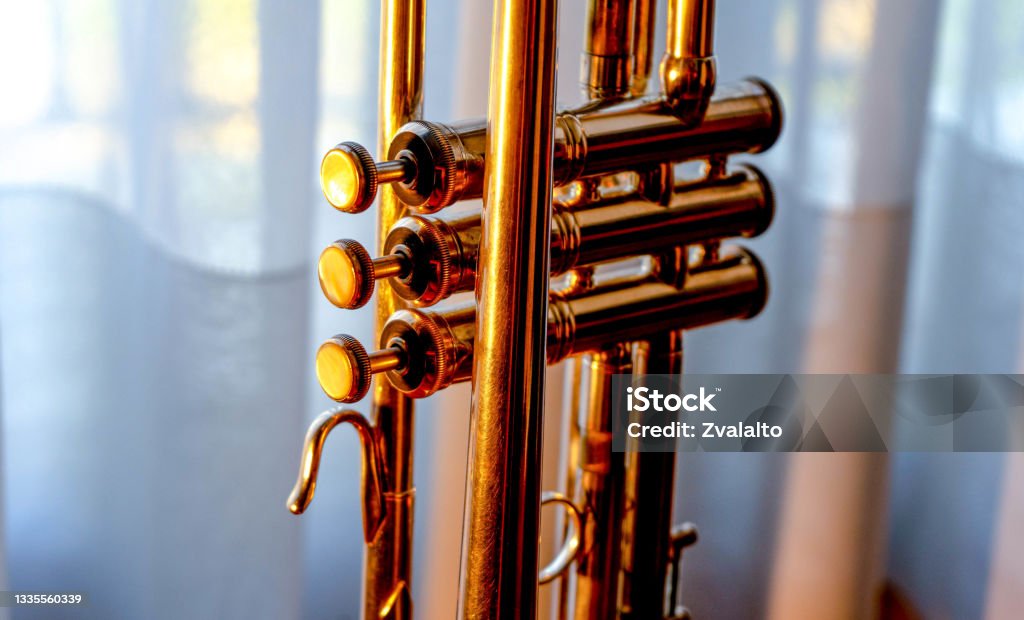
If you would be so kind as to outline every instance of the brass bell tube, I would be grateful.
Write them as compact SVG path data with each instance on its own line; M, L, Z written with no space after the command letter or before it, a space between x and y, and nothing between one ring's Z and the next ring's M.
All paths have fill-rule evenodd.
M552 218L551 245L551 274L559 275L578 266L666 250L682 245L732 237L755 237L768 228L774 214L774 199L770 183L756 167L740 164L731 174L701 182L679 183L666 206L657 205L632 193L617 193L569 208L555 202ZM463 214L412 215L397 222L384 243L384 255L373 259L357 241L340 239L321 253L318 270L321 288L332 303L343 308L358 308L371 298L376 282L387 277L396 293L420 308L430 306L448 297L473 288L481 235L479 211Z
M702 118L682 117L659 96L622 101L618 103L592 102L577 110L558 113L554 125L554 185L563 186L580 178L636 170L667 162L677 162L719 154L763 152L773 144L781 131L782 111L777 95L768 84L755 78L717 88ZM321 185L331 205L346 212L358 212L370 207L378 188L389 184L405 203L421 212L434 212L458 201L481 197L488 156L487 122L482 119L451 125L417 120L402 127L393 139L385 160L375 162L353 151L352 143L344 143L324 155L334 163L321 171ZM378 172L383 169L396 170L385 178Z
M729 320L750 318L758 314L766 302L767 282L763 267L755 256L742 248L731 247L723 250L716 263L703 263L689 270L682 288L647 277L639 282L619 282L612 278L577 296L552 295L545 326L547 363L553 364L572 355L602 350L614 343L650 339L674 330L696 328ZM435 310L404 310L397 312L381 332L378 351L370 354L353 338L339 335L327 341L320 352L338 346L350 359L378 359L376 365L370 362L336 366L337 372L318 376L326 392L338 400L338 386L347 386L351 395L374 374L384 373L397 388L417 398L428 396L454 383L469 380L473 375L476 350L481 350L473 325L478 318L473 303ZM343 354L332 351L331 356Z

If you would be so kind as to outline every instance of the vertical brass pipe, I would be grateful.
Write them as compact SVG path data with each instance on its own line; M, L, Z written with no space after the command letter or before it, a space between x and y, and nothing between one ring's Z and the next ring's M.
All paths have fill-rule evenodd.
M564 381L568 394L563 408L564 428L563 437L568 437L568 448L561 453L560 467L563 472L565 484L564 493L579 505L581 499L579 495L577 470L579 466L581 433L579 422L579 416L583 399L583 387L581 379L584 365L584 356L572 356L565 362ZM572 583L571 570L560 576L554 609L554 617L558 620L568 620L570 613ZM563 541L569 536L569 519L562 522L561 535Z
M414 417L412 400L397 390L381 375L376 381L373 393L372 415L379 434L384 465L386 510L386 518L379 534L366 548L363 618L408 619L412 617L411 579L412 573L412 544L414 509L413 462ZM380 133L378 141L380 154L386 159L388 145L400 126L422 115L422 95L424 52L425 0L383 0L381 7L381 33L379 119ZM382 188L379 200L377 228L378 249L383 249L384 240L395 222L405 215L406 209L389 186ZM389 287L380 287L376 312L375 331L379 333L390 316L406 303Z
M627 452L626 457L626 482L622 545L622 572L621 617L625 620L658 619L665 618L666 584L669 556L675 469L675 452ZM635 344L633 358L633 371L636 382L650 374L678 374L682 372L682 331L668 333L665 337Z
M716 69L713 54L714 14L714 0L668 0L666 50L660 68L663 94L667 103L680 118L697 122L703 114L715 85Z
M703 58L713 56L714 0L668 0L666 54L675 58Z
M635 14L633 28L633 42L632 46L633 60L630 89L632 97L641 97L646 93L653 62L653 42L656 17L656 0L636 0Z
M589 0L587 11L587 24L581 71L581 80L588 99L611 99L627 96L630 92L633 64L632 48L634 32L635 6L636 0Z
M621 518L623 509L624 453L612 451L612 376L627 372L630 361L628 345L620 345L607 350L589 354L583 357L584 372L589 375L588 388L581 412L584 422L580 457L583 524L581 547L577 557L575 620L603 620L616 617L619 588Z
M554 119L557 0L495 0L491 57L487 152L482 219L482 234L476 290L477 312L475 328L468 490L463 550L462 617L470 619L486 618L515 619L536 617L541 446L549 269L550 202L552 194L553 123Z

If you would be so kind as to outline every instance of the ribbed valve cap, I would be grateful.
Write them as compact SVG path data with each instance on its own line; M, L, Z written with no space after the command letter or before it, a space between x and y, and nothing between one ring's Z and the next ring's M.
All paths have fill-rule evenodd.
M351 403L361 400L367 393L371 384L372 370L369 356L363 346L353 337L341 334L326 341L317 350L315 366L317 378L324 392L336 402Z
M318 263L318 277L321 288L326 298L335 306L345 309L354 309L362 307L371 299L375 286L375 277L373 261L366 249L356 241L348 239L341 239L330 245L321 253Z
M329 203L338 210L348 213L359 213L365 211L372 203L376 196L378 187L378 170L373 158L366 148L354 142L343 142L328 151L323 158L320 170L320 177L322 190Z

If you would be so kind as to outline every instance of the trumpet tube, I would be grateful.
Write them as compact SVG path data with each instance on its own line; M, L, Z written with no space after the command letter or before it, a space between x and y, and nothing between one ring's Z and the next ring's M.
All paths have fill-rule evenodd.
M613 345L607 349L585 355L582 361L583 371L588 374L588 389L581 406L583 425L579 455L581 508L583 515L583 529L577 563L574 620L600 620L615 617L618 605L621 525L625 471L623 453L612 451L612 376L629 371L629 349L623 345Z
M584 177L642 169L664 163L738 153L758 153L772 146L781 131L782 112L778 97L768 84L755 78L717 88L700 123L678 117L660 96L613 103L597 102L556 115L554 127L554 185L562 186ZM402 127L392 141L386 161L376 162L354 153L350 143L344 143L326 153L324 160L333 164L321 167L321 182L326 198L337 208L351 213L363 210L371 204L378 186L390 184L404 203L422 212L433 212L462 200L482 197L488 138L486 120L480 119L449 125L426 121L414 121ZM380 177L378 169L401 161L407 176ZM337 192L335 188L368 188L362 191Z
M696 328L729 320L751 318L759 313L766 302L768 291L766 275L760 261L751 253L741 248L724 249L717 262L691 268L681 289L651 278L625 285L601 286L575 297L552 294L542 334L546 333L547 363L556 363L572 355L601 350L614 343L643 340L675 330ZM327 393L337 399L340 386L366 385L369 375L384 373L397 388L416 398L428 396L454 383L469 380L473 375L477 333L473 326L478 319L475 306L470 303L439 310L404 309L396 313L381 332L378 352L370 354L350 336L337 336L324 343L317 355L352 360L335 366L330 374L317 376ZM378 365L358 361L376 357Z
M636 0L633 30L633 63L630 87L631 95L635 97L643 97L647 91L653 56L652 47L656 13L655 8L656 0Z
M715 90L716 66L713 53L714 15L714 0L668 0L666 50L661 62L660 69L662 89L666 103L683 122L697 122L705 113L711 93Z
M621 551L622 559L620 617L626 620L638 620L665 617L666 579L670 562L672 506L675 472L676 456L674 452L649 452L627 451L626 459L625 508ZM671 331L658 338L651 338L635 345L633 356L633 372L638 382L649 374L680 374L683 367L683 335L681 331Z
M371 415L380 449L385 490L386 516L375 539L366 546L364 567L363 618L407 619L412 617L412 545L415 493L413 484L414 422L413 401L387 381L378 380L373 388ZM425 0L386 0L381 4L380 81L379 108L380 130L378 142L382 147L389 142L399 127L422 115L425 26ZM378 244L382 244L387 232L406 212L406 207L391 189L385 188L380 197L376 230ZM393 291L381 291L375 313L375 325L379 330L394 312L405 304Z
M589 99L601 99L620 98L629 95L633 68L633 52L634 20L636 16L636 0L589 0L587 10L587 26L582 60L581 80L585 93Z
M774 196L768 179L755 167L741 164L729 175L695 183L679 184L665 207L638 197L635 192L616 193L571 207L553 203L551 242L551 275L559 275L579 266L646 253L666 251L682 245L733 237L755 237L767 229L774 215ZM387 278L396 293L418 307L428 307L456 293L473 290L481 236L479 211L459 214L413 215L396 222L384 243L384 255L375 259L355 240L339 240L323 251L317 272L323 292L332 303L343 308L358 308L371 298L377 280Z
M545 368L545 323L548 303L549 249L557 28L557 0L495 0L488 124L491 130L486 146L488 165L483 197L482 236L475 293L477 303L474 336L479 348L473 360L469 463L460 590L462 618L518 619L536 617L542 423Z

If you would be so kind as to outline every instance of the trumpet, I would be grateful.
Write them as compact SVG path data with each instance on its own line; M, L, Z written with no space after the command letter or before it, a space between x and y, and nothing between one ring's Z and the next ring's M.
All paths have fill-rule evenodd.
M341 404L370 400L369 415L341 407L320 415L306 434L298 480L287 503L293 514L305 512L313 498L324 439L337 426L350 423L361 437L364 564L363 618L412 618L413 403L457 383L471 381L469 466L459 596L460 618L689 619L682 598L680 566L685 549L698 541L696 526L672 523L675 454L612 449L613 415L619 398L612 377L624 374L637 387L653 375L682 373L684 331L757 316L768 302L768 270L752 252L726 240L756 237L769 228L776 207L770 181L757 166L729 162L732 155L761 153L772 146L782 130L782 102L769 84L757 79L719 85L713 49L714 0L666 0L667 34L656 93L650 94L656 4L651 0L589 0L580 80L588 103L564 111L555 111L556 0L495 0L488 117L444 123L421 118L425 0L383 0L381 29L380 144L377 158L363 145L345 140L325 153L319 170L324 197L340 213L359 213L377 203L378 223L375 249L353 239L340 239L322 251L316 267L325 299L340 309L355 309L376 299L376 346L371 349L345 333L326 339L316 353L315 372L324 393ZM540 450L546 366L565 361L567 391L561 489L542 491ZM538 561L539 516L542 505L558 505L566 512L558 552L547 566ZM538 588L552 588L552 608L538 609ZM702 162L697 178L680 176L679 164ZM448 206L482 197L482 207L455 211Z

